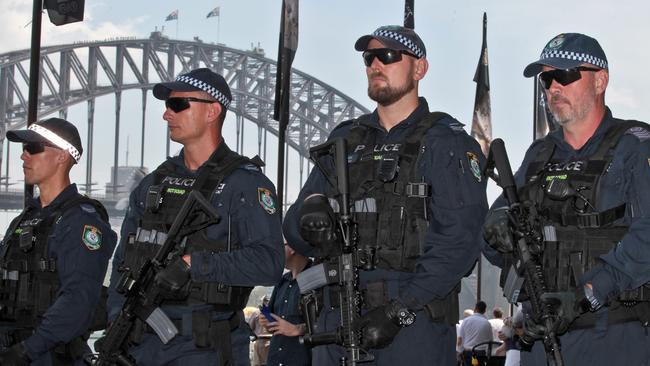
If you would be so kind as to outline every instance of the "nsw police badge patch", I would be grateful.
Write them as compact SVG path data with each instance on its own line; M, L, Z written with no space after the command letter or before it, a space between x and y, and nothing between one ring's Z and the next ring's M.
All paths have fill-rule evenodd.
M258 187L258 200L262 208L269 214L274 214L276 211L276 205L272 195L271 191L265 188Z
M91 225L85 225L82 234L82 239L85 246L90 250L96 250L101 247L102 239L102 233L95 227Z
M475 178L476 178L479 183L482 179L480 165L479 160L477 155L472 152L466 152L466 153L470 169L470 170Z

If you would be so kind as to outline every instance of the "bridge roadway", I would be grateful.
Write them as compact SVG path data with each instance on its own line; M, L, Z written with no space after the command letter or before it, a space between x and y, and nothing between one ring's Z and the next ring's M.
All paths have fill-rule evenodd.
M10 190L0 189L0 210L21 210L24 206L24 193L22 189L8 189ZM123 209L116 208L116 204L121 200L126 198L113 198L102 195L90 195L91 198L99 200L106 208L110 217L124 217L127 205L125 203Z

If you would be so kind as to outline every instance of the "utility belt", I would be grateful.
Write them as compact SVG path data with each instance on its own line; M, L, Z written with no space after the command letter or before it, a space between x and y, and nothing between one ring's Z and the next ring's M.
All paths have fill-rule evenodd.
M239 310L233 313L229 319L213 320L215 310L201 310L192 312L191 318L185 319L171 319L178 330L180 335L187 336L191 336L195 345L198 349L206 350L210 349L214 350L220 354L221 365L231 365L232 353L231 333L239 327L244 318L243 311ZM132 334L140 338L137 343L141 342L142 333L149 333L156 336L154 330L144 322L138 321L136 324L136 328Z
M249 287L234 286L213 282L192 282L189 290L189 294L186 299L180 300L164 300L165 305L179 306L187 305L187 306L208 304L212 305L212 310L216 312L235 312L241 310L246 306L251 290Z
M639 302L630 302L624 303L619 301L615 301L606 308L608 309L606 322L608 326L611 325L629 322L638 321L645 327L650 326L650 302L645 301ZM601 313L593 312L588 312L581 315L573 321L569 328L570 331L574 330L592 328L596 326L600 320Z
M434 299L430 302L424 305L424 310L427 314L432 322L454 325L459 321L459 308L458 295L460 291L460 283L444 299ZM363 308L367 310L382 306L387 305L391 299L386 281L378 281L374 282L369 282L364 290L361 290ZM328 292L331 308L338 308L340 304L341 287L337 285L324 286L324 291Z

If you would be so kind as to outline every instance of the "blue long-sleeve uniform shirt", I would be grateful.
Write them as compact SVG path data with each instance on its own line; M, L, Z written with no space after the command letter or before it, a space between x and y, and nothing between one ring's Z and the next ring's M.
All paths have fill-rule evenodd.
M626 203L625 217L615 224L629 225L629 229L618 245L601 257L604 263L604 270L591 280L595 294L602 303L604 296L635 288L650 280L650 191L646 188L650 186L650 133L639 129L632 131L627 131L621 138L614 151L614 156L610 167L601 179L597 211L602 211ZM602 121L592 137L577 151L564 140L562 129L558 129L550 133L549 137L556 147L553 157L563 162L590 156L599 148L609 127L622 121L611 116L611 111L607 109ZM526 171L530 163L534 160L542 145L541 140L537 140L528 149L521 165L515 175L515 180L518 187L524 184ZM484 242L484 253L493 264L502 265L501 256ZM491 207L501 207L506 205L506 199L501 195Z
M427 131L422 141L424 152L417 168L419 173L432 188L432 196L428 203L427 212L429 223L422 249L422 255L417 259L415 273L381 270L361 271L360 277L362 288L369 281L384 280L388 285L389 296L400 301L413 310L418 310L434 299L443 299L472 268L479 253L479 247L476 242L487 208L485 190L487 180L471 168L468 152L479 158L480 166L484 166L485 160L477 142L466 134L461 123L452 118L445 117ZM304 199L312 193L326 193L328 183L322 172L316 167L311 172L294 205L288 210L283 226L285 238L302 253L309 252L311 246L301 238L299 231L299 210ZM420 98L419 105L406 119L387 131L380 125L377 111L359 118L360 122L377 131L375 144L401 143L430 111L425 98ZM343 123L331 133L330 138L348 136L352 122Z
M300 290L296 281L293 277L291 272L287 272L279 283L275 286L269 302L269 308L271 312L281 317L285 320L293 324L300 324L305 323L304 319L300 310ZM278 335L274 335L271 339L267 361L268 366L288 365L299 366L306 366L311 365L311 350L304 345L299 343L298 337L291 337Z
M94 312L100 300L101 291L109 260L114 250L117 239L116 233L100 217L93 206L85 204L64 211L48 240L48 253L51 258L55 259L60 285L55 302L49 307L32 335L23 342L32 361L38 359L59 344L65 344L87 332L92 321ZM75 183L66 187L46 208L41 208L40 197L27 200L27 208L31 210L29 216L22 219L46 218L53 213L55 208L61 204L78 196L78 192ZM90 246L84 243L83 235L87 228L96 228L95 239L99 237L99 242L93 242ZM9 238L10 232L4 237Z
M213 193L211 201L221 219L219 223L206 229L208 238L223 243L228 242L229 232L240 241L241 249L230 252L215 253L204 251L191 253L191 280L198 282L219 282L227 285L252 287L258 285L271 286L278 282L281 277L284 264L283 242L280 217L277 206L274 213L268 213L261 201L259 189L272 191L275 199L275 188L259 168L251 164L245 164L234 170ZM109 320L113 319L119 314L124 298L114 290L121 274L117 271L124 258L126 241L130 232L134 234L144 213L146 194L154 179L154 174L148 174L130 195L129 208L121 228L121 238L114 257L109 292ZM188 177L196 177L196 171L190 171L184 166L183 151L178 156L169 158L175 168L175 172ZM165 306L164 310L170 318L177 318L192 310L187 307ZM223 141L217 149L227 147Z

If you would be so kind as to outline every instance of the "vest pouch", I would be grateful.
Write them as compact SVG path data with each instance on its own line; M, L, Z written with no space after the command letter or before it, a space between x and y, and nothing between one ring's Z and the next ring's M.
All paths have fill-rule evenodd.
M33 227L29 226L23 228L19 235L19 246L22 251L26 253L30 251L34 248L36 237L34 236Z
M423 307L432 322L453 325L457 324L459 320L459 304L458 295L460 292L460 283L443 299L434 299Z
M165 187L161 185L152 185L147 192L145 202L145 210L149 212L154 213L158 212L163 202L163 194Z
M377 253L379 261L379 267L394 270L400 270L402 266L402 260L404 236L406 224L406 212L404 207L394 206L385 214L380 215L379 223L377 228L379 249Z

